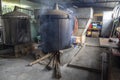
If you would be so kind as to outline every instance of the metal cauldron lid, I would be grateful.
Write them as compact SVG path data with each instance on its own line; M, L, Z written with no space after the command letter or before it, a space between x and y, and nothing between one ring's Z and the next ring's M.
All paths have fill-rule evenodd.
M30 18L30 16L24 13L17 11L12 11L14 12L10 12L3 15L3 18L9 18L7 17L11 18L9 17L16 18Z
M56 15L61 16L65 18L68 18L69 14L68 13L64 11L59 9L58 4L55 4L55 6L53 10L48 10L45 15Z

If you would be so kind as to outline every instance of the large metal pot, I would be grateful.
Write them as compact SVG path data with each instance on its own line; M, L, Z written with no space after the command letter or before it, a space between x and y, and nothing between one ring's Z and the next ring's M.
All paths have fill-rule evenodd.
M15 11L8 13L3 15L4 24L5 30L5 44L10 45L14 45L23 43L27 43L31 41L30 28L30 22L29 18L31 18L29 16L21 12Z
M42 43L43 41L42 50L45 52L52 52L56 51L70 47L71 42L71 38L73 26L72 17L67 13L61 10L60 11L57 4L54 10L49 10L43 15L42 15L40 19L41 19L41 30L40 28Z

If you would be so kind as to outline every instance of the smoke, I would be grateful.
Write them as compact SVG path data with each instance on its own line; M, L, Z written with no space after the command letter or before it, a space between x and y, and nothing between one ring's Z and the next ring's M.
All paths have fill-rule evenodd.
M53 10L54 9L54 5L57 3L59 5L59 9L64 11L68 13L69 14L71 15L69 16L73 15L74 17L74 12L72 8L71 9L68 1L69 0L39 0L40 6L40 8L35 10L36 14L34 15L36 15L36 19L39 19L36 21L39 21L41 16L45 15L45 12L46 14L48 10ZM37 23L40 23L40 27L41 26L45 25L39 22ZM40 29L38 30L39 32L40 34ZM72 25L73 25L72 21L71 24ZM49 23L44 23L47 24Z
M71 9L71 12L70 9L67 8L71 7L70 0L39 0L40 4L41 2L40 7L41 11L40 12L41 15L45 13L47 9L53 9L53 8L55 4L55 3L59 4L59 8L62 10L67 11L71 13L73 13Z
M65 0L39 0L40 5L39 8L40 9L35 9L35 17L36 19L40 16L44 15L48 10L53 10L54 8L55 3L57 3L59 5L59 9L64 11L72 15L74 15L74 12L72 7L71 9L69 2L66 1L68 0L63 1Z

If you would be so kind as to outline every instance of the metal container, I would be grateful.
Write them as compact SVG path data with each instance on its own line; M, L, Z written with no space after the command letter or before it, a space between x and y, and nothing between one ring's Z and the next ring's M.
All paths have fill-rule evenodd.
M3 44L4 42L4 35L3 37L4 33L3 35L4 30L1 26L0 28L0 44Z
M64 49L70 47L71 42L71 38L73 26L72 21L73 21L71 16L67 13L63 11L58 9L58 5L56 5L55 10L48 10L45 14L41 16L41 30L40 28L42 43L43 43L42 48L43 51L46 52L51 52L58 51L62 49Z
M5 44L10 45L14 45L18 44L31 42L30 27L30 22L29 18L31 18L29 16L21 12L15 11L8 13L3 15L4 26L5 30Z

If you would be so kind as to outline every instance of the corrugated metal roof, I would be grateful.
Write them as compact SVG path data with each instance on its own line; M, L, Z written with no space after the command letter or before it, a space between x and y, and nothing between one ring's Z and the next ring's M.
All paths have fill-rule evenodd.
M29 1L39 3L44 3L48 5L49 3L50 5L55 3L64 4L68 6L74 6L74 5L78 7L97 7L102 8L100 7L112 8L116 6L120 1L120 0L26 0Z

